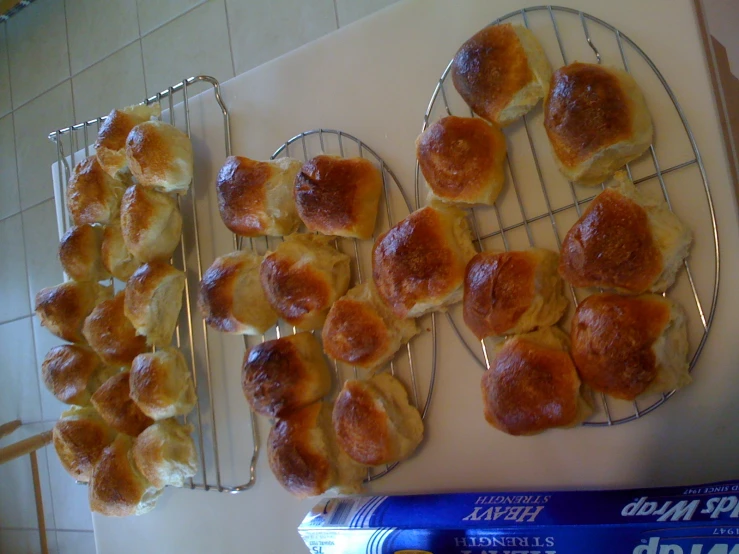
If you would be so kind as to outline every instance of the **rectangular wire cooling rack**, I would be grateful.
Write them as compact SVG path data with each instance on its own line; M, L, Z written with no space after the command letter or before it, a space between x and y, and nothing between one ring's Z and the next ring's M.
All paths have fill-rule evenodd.
M259 436L254 414L249 411L249 423L252 446L248 472L248 480L240 484L224 484L222 461L224 448L223 439L219 444L219 428L217 414L218 403L214 394L214 371L224 371L225 367L214 370L211 361L211 351L205 322L196 309L198 289L203 272L203 261L196 203L196 191L205 190L211 183L197 181L197 169L189 193L176 198L183 216L183 228L180 247L173 256L173 265L186 273L185 298L175 336L176 346L181 349L189 363L198 398L195 410L185 420L194 424L195 441L200 463L199 473L186 484L184 488L233 493L239 493L250 489L256 483L256 464L259 451ZM47 136L57 147L57 176L54 193L57 200L57 214L60 238L71 224L66 205L66 185L76 164L91 154L100 127L107 115L54 131ZM226 155L231 155L231 133L229 112L221 96L219 82L212 77L203 75L188 78L144 100L141 104L166 103L163 107L163 119L177 126L191 136L190 105L189 87L200 83L211 84L213 100L222 114L224 143ZM65 154L65 144L69 151Z

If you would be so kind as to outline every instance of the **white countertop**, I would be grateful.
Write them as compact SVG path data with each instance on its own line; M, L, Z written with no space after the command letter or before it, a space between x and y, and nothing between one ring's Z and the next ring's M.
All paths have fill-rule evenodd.
M433 492L471 490L615 487L697 483L737 477L735 460L739 458L739 419L733 403L739 396L739 350L731 317L739 311L739 295L730 295L731 278L739 272L737 207L691 0L610 1L565 0L562 4L583 9L621 29L653 58L681 102L703 157L716 207L721 244L723 288L710 337L694 374L696 382L644 419L614 428L586 428L549 432L533 438L515 439L489 429L483 421L478 390L480 372L443 318L439 318L439 365L435 394L427 422L427 439L417 456L371 486L368 493ZM385 158L410 194L413 186L414 140L420 129L423 113L440 73L461 43L482 26L505 13L538 2L513 0L449 2L442 0L409 0L393 6L223 84L223 93L232 115L234 152L266 159L279 144L300 131L320 127L341 129L363 139ZM219 552L288 553L305 551L295 527L316 500L297 501L284 492L272 477L262 451L255 488L239 495L168 489L154 511L144 516L121 519L93 516L98 551L105 554L139 552ZM243 345L226 340L220 370L228 375L227 384L237 383ZM215 147L212 161L198 172L211 180L223 160ZM214 236L229 248L226 230L217 220L212 223ZM241 420L229 435L235 442L248 427ZM227 390L228 402L238 403L238 385ZM267 421L260 421L261 437L267 437ZM207 139L199 148L211 147Z

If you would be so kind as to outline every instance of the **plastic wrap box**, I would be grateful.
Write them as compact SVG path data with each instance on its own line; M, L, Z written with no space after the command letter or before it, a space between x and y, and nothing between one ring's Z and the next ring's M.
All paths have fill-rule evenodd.
M516 493L479 493L341 498L323 499L305 518L298 529L310 552L316 554L693 554L739 554L739 481L697 486L626 490Z

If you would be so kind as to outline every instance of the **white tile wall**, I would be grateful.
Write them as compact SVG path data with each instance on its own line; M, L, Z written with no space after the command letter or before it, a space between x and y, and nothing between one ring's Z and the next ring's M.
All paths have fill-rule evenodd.
M49 132L82 120L104 115L114 107L130 105L186 77L204 72L223 81L389 4L391 0L217 0L37 0L0 26L0 387L0 423L19 417L26 423L45 421L19 430L4 441L17 440L40 428L48 428L66 407L57 401L40 382L40 366L48 349L63 342L47 332L31 314L36 289L60 282L62 275L56 256L56 225L49 166L57 159L55 146L46 138ZM63 469L52 446L38 451L50 552L62 554L91 554L96 551L85 486L76 485ZM29 460L25 457L0 467L0 553L40 553Z
M75 74L97 62L135 40L139 38L139 34L136 7L130 0L66 0L66 9L71 70Z
M33 9L23 10L17 14L9 24L7 29L10 67L10 80L13 98L13 105L15 109L47 90L58 84L70 75L64 8L64 3L56 0L39 0L34 3Z
M8 114L0 119L0 183L3 183L0 187L0 219L16 213L20 210L20 199L18 187L13 124L13 114Z
M78 121L89 120L108 113L115 108L139 102L146 96L142 58L141 41L138 39L132 43L73 77L73 87L75 116Z

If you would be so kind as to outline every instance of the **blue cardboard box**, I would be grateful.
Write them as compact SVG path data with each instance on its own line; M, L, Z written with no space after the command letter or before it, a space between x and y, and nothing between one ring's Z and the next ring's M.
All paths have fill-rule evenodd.
M624 490L514 493L480 493L362 497L323 499L305 518L298 529L311 554L621 554L739 554L739 481L686 487Z

